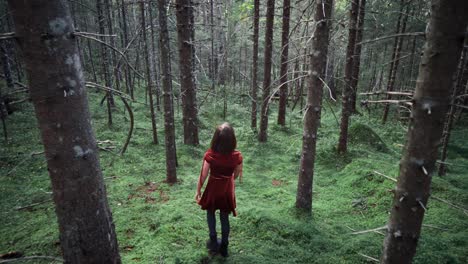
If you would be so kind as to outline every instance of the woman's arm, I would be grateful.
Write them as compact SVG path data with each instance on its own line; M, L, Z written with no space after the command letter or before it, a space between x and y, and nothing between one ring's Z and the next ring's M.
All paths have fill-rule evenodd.
M242 173L243 165L242 163L238 165L237 165L234 171L234 177L236 180L239 176L239 182L242 183L242 175L243 177Z
M203 160L202 170L201 171L197 186L197 192L196 190L195 200L198 202L201 198L201 189L208 175L209 170L210 168L210 164L205 160Z

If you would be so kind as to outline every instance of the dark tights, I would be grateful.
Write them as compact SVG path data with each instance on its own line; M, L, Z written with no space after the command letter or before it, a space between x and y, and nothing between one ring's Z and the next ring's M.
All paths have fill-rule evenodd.
M229 219L229 214L230 213L221 211L220 214L221 229L222 237L222 243L223 243L227 244L230 230ZM207 219L209 230L210 237L215 237L217 236L216 229L216 222L215 211L213 210L207 210Z

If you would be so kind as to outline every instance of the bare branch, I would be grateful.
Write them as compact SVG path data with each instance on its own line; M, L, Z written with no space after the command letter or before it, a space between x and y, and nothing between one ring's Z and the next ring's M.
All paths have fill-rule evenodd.
M137 71L130 63L127 58L125 54L116 48L109 44L96 38L86 35L80 35L79 32L75 32L74 35L86 38L100 43L110 48L118 53L119 53L126 63L130 68L132 70L140 77L143 78L145 77Z
M13 39L16 37L15 34L15 32L9 32L5 33L0 33L0 40L4 40Z
M355 44L357 45L361 45L375 42L391 38L402 36L425 36L425 33L423 32L412 32L408 33L402 33L385 36L381 37L371 40L363 41L359 43Z

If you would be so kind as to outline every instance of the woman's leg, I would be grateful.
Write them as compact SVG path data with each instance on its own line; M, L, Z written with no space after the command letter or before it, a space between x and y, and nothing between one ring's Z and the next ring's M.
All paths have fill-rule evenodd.
M221 224L222 238L222 243L228 244L228 240L230 231L229 216L229 212L222 212L221 210L220 215Z
M215 211L213 210L207 210L207 220L209 231L210 239L211 237L215 237L217 236L216 229L216 224Z
M222 238L219 250L220 254L224 257L228 257L228 251L229 235L230 231L229 218L229 213L227 212L220 212L221 228L222 234Z
M207 210L207 219L209 230L210 239L207 242L207 249L208 247L210 254L215 254L218 250L218 246L216 228L216 224L215 211L213 210Z

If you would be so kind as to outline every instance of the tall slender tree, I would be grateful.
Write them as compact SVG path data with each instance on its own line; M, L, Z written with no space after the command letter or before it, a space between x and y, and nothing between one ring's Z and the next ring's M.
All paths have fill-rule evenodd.
M97 144L92 130L83 74L72 21L67 0L48 0L22 1L8 0L9 6L14 19L19 48L22 52L28 75L30 91L44 146L49 175L51 179L53 196L60 232L60 242L65 263L121 263L114 226L106 195L106 190L99 163Z
M274 22L275 0L267 0L267 14L265 36L265 42L264 65L263 92L262 100L260 128L258 139L261 142L267 142L268 116L270 94L272 61L273 39L273 26Z
M317 21L316 29L312 38L312 47L311 54L309 54L310 72L307 77L307 104L305 112L304 121L303 143L296 199L296 207L311 213L312 203L312 190L317 137L317 133L320 122L322 103L323 90L327 61L329 38L333 0L324 0L320 1L316 1L316 7L313 21Z
M101 45L101 49L102 71L104 76L105 86L108 87L112 87L112 80L109 68L110 61L111 61L109 53L105 45ZM96 7L98 18L99 32L101 35L105 35L105 20L103 12L103 0L96 0ZM111 107L113 104L113 96L111 92L107 90L106 95L107 110L108 118L108 125L111 126L113 122L112 119L112 111ZM101 41L104 41L103 37L101 37Z
M260 0L254 0L254 5L253 28L254 32L253 37L253 54L252 65L253 63L252 72L251 95L252 99L251 118L251 128L256 131L257 127L257 103L258 95L257 97L258 86L257 82L258 64L258 50L259 28L259 10Z
M365 18L365 12L366 0L360 0L358 17L356 35L356 43L355 47L353 63L352 82L351 87L352 91L351 106L351 112L354 113L356 112L356 107L357 91L359 79L360 72L361 56L361 52L362 46L360 43L363 38L363 34L364 30L363 30Z
M152 138L154 144L158 144L157 129L156 118L153 99L153 81L151 73L150 60L150 53L149 48L147 42L146 26L145 11L145 3L142 1L140 4L141 23L142 31L142 38L144 49L144 56L146 67L145 65L146 71L147 87L147 91L149 99L149 103L150 113L152 128Z
M163 98L164 117L165 139L166 161L166 179L168 183L173 183L177 182L176 166L177 162L176 156L175 133L173 102L172 82L171 71L170 51L169 34L167 26L167 13L166 15L167 0L158 0L158 6L160 35L160 44L159 46L160 50L161 70L162 76Z
M395 40L390 70L388 78L387 87L387 91L393 91L395 84L396 76L398 69L400 58L400 53L402 48L403 36L396 36ZM408 3L405 3L405 0L402 0L400 4L401 5L399 19L398 18L396 33L399 34L406 32L406 26L409 15L408 13L409 7L410 7ZM386 123L388 116L390 105L386 104L384 107L382 122ZM391 94L387 94L386 99L389 100L392 98ZM406 6L406 12L404 8L404 7Z
M354 62L354 58L356 39L356 28L358 15L359 5L359 0L351 0L350 10L349 17L349 32L347 50L346 55L345 78L345 83L343 88L342 103L342 107L340 129L340 133L337 151L340 153L347 153L349 119L351 114L352 92L353 94L352 86L352 82Z
M290 13L290 0L283 0L282 33L281 57L280 76L280 87L279 94L280 96L279 101L278 124L284 126L286 121L286 104L288 92L288 83L287 85L288 77L288 62L289 40L289 35Z
M184 144L197 145L199 144L198 133L198 125L196 91L193 65L193 53L194 49L192 48L193 42L191 37L194 26L191 21L193 9L192 2L191 0L176 0L176 13L179 53L179 63L180 73L183 116Z
M422 223L430 193L431 176L436 170L435 162L438 156L438 148L444 126L444 121L449 105L452 77L456 69L456 62L460 57L466 26L468 22L468 1L433 0L431 4L431 17L426 30L426 44L419 68L419 72L413 99L412 112L404 153L400 165L400 173L394 193L393 204L385 238L381 263L411 263L416 250Z

